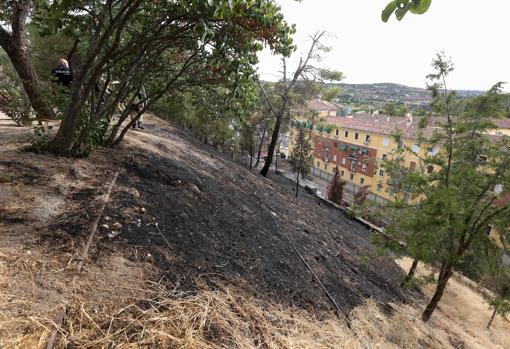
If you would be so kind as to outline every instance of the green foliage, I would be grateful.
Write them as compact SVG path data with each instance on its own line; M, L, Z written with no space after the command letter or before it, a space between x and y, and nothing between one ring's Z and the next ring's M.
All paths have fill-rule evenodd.
M339 96L341 92L341 88L337 86L333 86L325 89L322 91L322 99L326 101L331 101L338 97Z
M470 265L481 260L486 260L490 254L483 253L487 248L496 249L496 242L486 234L489 227L502 219L508 227L510 214L509 202L501 200L503 194L495 191L496 186L502 186L507 192L510 187L510 137L493 137L488 133L493 126L488 115L499 109L497 105L499 89L492 89L475 101L485 103L472 103L481 108L469 108L462 115L451 116L451 105L455 100L455 95L447 90L445 82L448 75L453 69L452 63L441 54L433 60L433 66L437 71L429 76L435 92L434 99L436 110L444 115L443 120L432 134L423 132L417 141L422 149L435 149L439 151L427 151L425 156L415 153L422 159L420 164L414 171L404 167L406 157L414 152L405 146L395 150L382 165L391 179L391 184L397 191L397 202L386 209L385 215L393 221L384 231L393 241L402 241L407 253L415 259L452 268L470 269ZM509 232L503 229L500 234L506 237ZM404 194L410 197L410 201L403 201ZM395 135L395 141L401 141L401 135ZM433 173L429 171L431 167L435 169Z
M408 109L406 105L402 103L399 103L391 102L389 103L388 103L383 106L383 113L391 116L404 116L408 113Z
M436 280L434 275L432 272L431 274L420 276L414 276L403 285L404 290L405 289L409 289L420 288L430 284L434 284Z
M414 14L424 14L429 8L431 4L432 0L394 0L390 1L381 14L381 18L383 22L387 22L392 15L395 14L395 16L400 22L408 11Z
M312 148L309 135L307 131L303 128L299 128L298 133L291 152L290 157L290 163L292 171L304 178L308 177L311 171L311 167L313 159L311 152Z
M146 91L143 106L149 108L161 98L169 94L182 94L192 90L223 89L221 93L237 110L253 102L253 84L258 51L267 46L277 53L287 56L294 50L291 37L295 30L292 26L287 25L279 8L274 1L261 0L245 1L166 1L150 2L121 0L116 2L106 1L66 1L42 2L34 12L32 24L42 36L38 39L43 45L40 51L47 56L44 46L53 46L55 56L69 51L73 44L77 44L73 60L76 77L71 88L62 123L52 148L58 153L80 153L89 145L79 144L84 140L94 140L101 144L117 144L128 130L122 123L128 118L128 112L124 112L114 118L117 104L123 100L127 111L137 102L131 96L137 96L142 90ZM224 138L228 137L230 124L212 115L210 122L205 123ZM220 132L220 125L227 126ZM187 18L184 26L182 18Z
M37 153L42 153L48 150L48 147L51 139L50 130L54 127L50 125L46 126L41 122L37 122L39 123L33 127L33 131L34 135L32 139L31 150Z

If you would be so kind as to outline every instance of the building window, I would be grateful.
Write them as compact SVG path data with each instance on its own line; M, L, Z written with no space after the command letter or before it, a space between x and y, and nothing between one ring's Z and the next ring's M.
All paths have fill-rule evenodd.
M379 176L384 177L384 169L380 169L379 172Z
M354 181L354 174L350 174L350 180L353 181Z
M354 139L357 140L358 140L359 136L360 135L356 132L354 135Z
M330 143L330 140L328 139L326 139L325 146L328 147L329 147Z
M363 185L365 181L364 177L361 177L360 180L360 184Z
M333 161L336 162L337 160L337 155L335 154L333 158Z
M344 132L344 137L347 138L348 138L349 134L349 132L347 131Z
M338 148L338 142L334 142L334 148Z
M382 158L380 159L385 160L387 159L387 154L382 154Z
M351 171L355 171L355 167L356 161L351 161L350 168Z
M378 183L376 187L376 190L379 192L383 191L382 190L383 185L380 183Z
M342 177L343 177L345 173L344 170L341 170L340 173Z
M324 168L326 171L328 166L327 163L324 163Z
M395 189L394 188L390 188L389 191L389 195L391 196L395 196Z
M362 166L362 171L366 171L367 169L367 165L363 163Z
M371 139L370 140L370 135L367 134L365 137L365 142L368 143L369 143Z
M432 172L433 174L434 169L435 168L431 165L428 165L427 168L427 173L431 174Z
M404 144L402 140L399 140L397 146L398 149L402 149L404 148Z
M383 146L388 147L390 143L390 141L389 137L384 137L383 142Z
M320 163L321 162L317 161L317 167L320 167Z
M329 152L327 151L325 152L325 156L324 160L327 162L329 162Z
M412 147L412 151L417 154L420 152L420 145L416 144L415 143Z
M337 128L335 131L335 135L338 136L339 135L339 131Z
M435 147L431 148L428 148L427 150L429 154L429 155L434 156L437 154L437 148Z
M414 161L410 161L409 169L412 171L414 171L416 168L416 162Z
M343 165L345 165L346 161L346 158L342 158L341 163Z

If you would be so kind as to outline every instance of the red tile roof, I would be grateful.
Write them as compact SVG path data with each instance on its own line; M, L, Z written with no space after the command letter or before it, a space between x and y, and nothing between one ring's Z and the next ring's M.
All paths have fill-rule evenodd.
M317 99L307 101L306 106L307 108L312 110L325 111L337 111L341 109L343 107L339 104L334 102L330 102Z
M386 135L394 135L399 129L404 137L404 138L417 139L419 130L420 117L396 117L379 114L357 114L352 117L328 117L327 122L345 128ZM431 136L434 130L440 130L439 124L445 121L443 118L433 117L428 119L428 126L423 131L423 135L427 137Z
M494 119L490 120L499 128L504 129L510 129L510 118L504 118L502 119Z

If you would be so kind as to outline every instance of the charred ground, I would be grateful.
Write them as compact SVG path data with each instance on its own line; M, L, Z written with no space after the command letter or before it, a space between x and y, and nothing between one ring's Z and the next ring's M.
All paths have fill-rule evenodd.
M185 133L168 126L147 124L146 132L137 132L126 146L111 153L110 163L97 164L104 167L104 176L98 179L93 188L86 188L69 194L68 199L75 203L73 209L56 218L50 239L55 239L54 231L60 231L59 240L73 239L87 233L87 224L97 205L96 199L114 171L120 171L119 185L125 189L114 193L105 213L113 221L122 222L122 235L110 240L103 235L90 254L96 258L112 250L123 250L131 260L152 261L159 269L158 279L192 291L198 278L210 285L235 283L241 285L255 296L274 302L315 310L333 310L332 304L294 250L292 244L298 249L321 280L346 315L369 297L381 304L406 302L412 295L401 292L398 284L403 275L400 267L391 260L376 255L369 229L341 211L323 204L314 196L304 193L296 199L293 192L294 186L281 176L272 175L266 179L248 170L213 148L196 141ZM150 148L137 146L137 142L150 142Z

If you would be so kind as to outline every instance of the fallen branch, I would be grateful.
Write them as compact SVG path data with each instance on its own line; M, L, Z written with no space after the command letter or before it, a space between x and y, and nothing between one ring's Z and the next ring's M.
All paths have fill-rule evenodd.
M352 330L351 326L350 321L347 315L344 314L341 309L338 305L335 300L324 285L320 280L316 273L313 270L308 263L304 258L299 251L291 241L289 237L285 234L286 239L305 265L310 272L311 272L317 282L321 287L322 288L329 299L335 307L336 309L336 313L339 318L339 319L343 319L348 327L348 328Z
M74 285L78 276L78 274L82 269L86 258L99 224L100 220L102 216L107 203L118 176L118 172L116 172L107 192L102 204L94 220L90 226L90 232L88 236L87 240L82 253L79 259L75 275L73 276L72 285ZM58 318L55 324L56 328L52 331L48 339L45 349L53 349L58 335L58 332L62 325L66 316L67 310L64 303L63 309Z
M82 254L78 263L77 268L77 272L80 272L83 267L84 262L88 255L89 250L96 232L101 218L105 208L110 196L112 190L118 176L118 172L116 172L114 177L107 191L106 196L98 213L95 218L90 227L90 232Z

